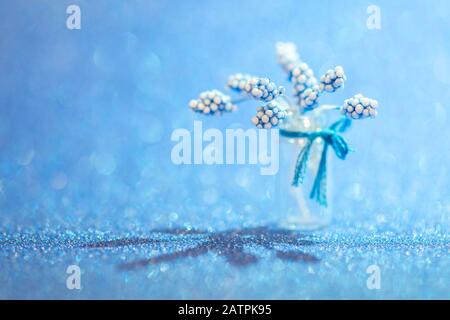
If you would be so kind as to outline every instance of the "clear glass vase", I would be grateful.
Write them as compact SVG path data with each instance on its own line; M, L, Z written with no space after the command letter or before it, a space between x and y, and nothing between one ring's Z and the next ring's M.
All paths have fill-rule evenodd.
M318 169L324 145L324 141L320 138L315 139L312 145L309 158L307 162L306 173L303 183L296 187L292 185L297 159L300 152L305 146L307 142L307 138L290 138L280 135L280 164L278 184L278 196L279 202L277 205L279 212L279 225L284 228L303 231L320 229L330 224L331 220L332 205L331 200L331 189L332 179L331 156L327 160L327 206L320 204L310 196ZM323 107L303 115L295 114L281 126L281 129L296 132L310 132L325 129L330 123L328 108Z

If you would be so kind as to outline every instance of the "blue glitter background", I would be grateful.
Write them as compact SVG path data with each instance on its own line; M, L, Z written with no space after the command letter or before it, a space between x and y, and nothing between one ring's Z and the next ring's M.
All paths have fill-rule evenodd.
M446 1L376 1L381 10L381 30L369 30L366 26L368 1L124 1L50 1L0 0L0 263L0 298L187 298L274 299L378 298L450 299L450 179L448 168L450 157L449 129L450 77L450 3ZM308 234L297 234L269 227L278 219L267 210L277 201L271 195L275 177L262 177L254 166L174 166L170 158L172 130L183 127L191 129L195 118L186 103L204 90L223 87L228 75L239 71L268 76L281 83L286 79L275 58L274 45L277 41L295 41L302 56L319 75L335 65L343 65L349 78L344 89L323 100L334 104L359 92L379 100L379 118L357 123L346 136L355 150L346 161L334 161L334 210L334 224L325 230ZM203 123L214 128L248 127L255 108L251 105L235 114ZM75 263L82 269L82 290L66 289L66 268ZM81 6L81 30L66 29L66 7L72 3ZM367 266L378 264L382 277L380 290L367 290Z

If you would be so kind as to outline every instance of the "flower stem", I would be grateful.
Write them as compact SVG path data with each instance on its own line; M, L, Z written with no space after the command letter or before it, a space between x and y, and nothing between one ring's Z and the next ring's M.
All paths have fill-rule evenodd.
M249 100L251 100L251 98L249 97L242 97L244 98L237 99L232 101L232 104L236 104L235 105L245 102Z

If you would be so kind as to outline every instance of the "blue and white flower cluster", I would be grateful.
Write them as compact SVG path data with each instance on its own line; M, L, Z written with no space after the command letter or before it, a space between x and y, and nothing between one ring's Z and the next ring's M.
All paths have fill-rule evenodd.
M231 112L235 110L236 106L231 102L231 97L217 90L209 90L201 93L198 99L191 100L189 104L190 107L193 111L202 113L206 115L221 114L224 112Z
M289 75L289 79L293 86L294 96L298 99L299 113L313 110L318 106L320 96L325 92L331 93L344 86L346 76L343 68L339 66L329 70L318 81L312 69L300 59L296 46L290 42L277 42L276 47L276 53L280 64ZM244 94L267 104L257 108L257 114L252 119L253 124L260 128L270 129L277 126L287 117L297 112L288 97L284 97L285 90L283 86L278 86L267 77L256 77L242 72L229 76L227 87L235 92ZM236 110L236 104L246 101L246 97L232 101L230 97L217 90L212 90L201 93L199 98L190 101L189 106L193 111L208 115L219 114ZM341 109L341 113L351 119L373 118L377 116L377 101L363 96L359 94L345 101L344 105Z
M294 86L294 94L298 99L299 105L306 111L314 109L318 104L320 95L324 92L334 92L344 85L346 78L344 70L341 66L338 66L333 69L328 70L326 74L321 77L319 84L311 68L306 63L302 63L294 68L290 71L290 80Z
M294 67L290 72L289 78L294 87L293 92L295 97L296 96L300 105L305 104L304 99L310 95L310 91L305 95L303 95L308 88L314 88L312 91L318 91L319 87L315 88L317 85L317 80L312 69L305 63L301 63ZM314 102L314 106L317 102L318 96Z
M275 127L287 116L287 112L280 105L275 99L284 94L284 87L278 86L267 78L260 78L252 76L248 74L238 73L229 77L227 84L228 87L234 91L240 93L246 93L256 99L264 102L268 102L267 106L258 107L256 116L252 118L253 124L259 128L269 129Z
M282 107L275 101L270 101L267 105L257 108L257 114L252 118L252 122L257 128L262 129L270 129L276 127L282 120L286 118L287 114L286 110Z
M354 120L358 119L369 118L367 117L375 118L378 113L377 109L378 103L376 100L364 97L362 94L357 94L352 98L344 100L344 104L341 109L341 113L349 118Z
M289 81L294 85L293 94L298 100L298 105L303 108L304 111L309 111L315 108L318 104L320 95L324 92L333 92L343 86L346 78L343 68L340 66L335 67L335 70L331 69L324 75L320 79L320 84L317 80L312 69L305 63L301 61L295 45L290 42L280 42L276 44L276 50L278 61L285 71L289 72Z
M322 76L320 80L320 91L333 92L334 92L338 89L343 86L346 79L345 75L344 70L341 66L337 66L334 70L332 69L328 70L325 75Z
M250 94L253 98L258 99L264 102L269 102L284 94L285 90L283 86L278 86L273 82L271 82L269 78L264 78L253 77L249 81L245 88L245 91Z
M228 86L235 91L240 92L245 92L255 99L265 102L271 101L284 94L285 90L283 86L278 86L268 78L253 77L246 74L237 74L230 77L228 82Z
M317 105L320 92L320 87L312 69L305 63L301 61L295 44L288 42L280 42L276 44L276 50L278 61L285 71L289 73L289 79L294 86L293 91L294 96L298 99L298 104L306 110L311 110Z
M320 86L316 84L315 86L309 87L301 93L301 94L299 98L300 102L300 106L305 110L303 111L310 111L314 109L317 106L318 102L321 92L319 87Z

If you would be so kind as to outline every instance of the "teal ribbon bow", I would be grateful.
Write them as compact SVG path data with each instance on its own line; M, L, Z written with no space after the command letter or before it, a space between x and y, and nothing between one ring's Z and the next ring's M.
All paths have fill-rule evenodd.
M280 135L290 138L303 138L307 139L307 142L300 152L297 159L295 169L292 185L296 187L303 183L306 172L306 165L310 155L310 151L314 141L319 138L323 139L324 145L322 152L318 169L310 196L311 199L315 199L320 205L327 206L327 184L326 180L327 166L326 162L329 146L331 146L337 157L343 160L345 159L350 150L346 141L339 133L346 131L351 126L351 120L347 118L341 118L326 129L313 132L290 131L288 130L280 129Z

